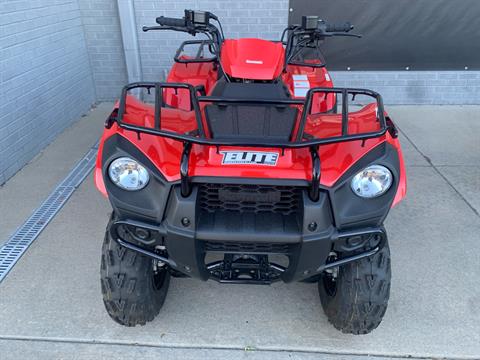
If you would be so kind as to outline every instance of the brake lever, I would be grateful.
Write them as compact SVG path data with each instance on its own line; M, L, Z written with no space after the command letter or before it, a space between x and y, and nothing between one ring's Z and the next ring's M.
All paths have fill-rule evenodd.
M315 32L316 36L323 37L343 36L347 37L351 37L362 38L362 35L358 34L349 33L345 32L328 32L323 29L317 29Z
M171 26L159 25L157 26L143 26L142 29L143 32L147 32L153 30L171 30L181 32L186 32L192 35L193 36L195 36L197 32L196 31L195 29L190 29L186 27L179 27Z
M351 37L362 38L363 36L359 34L355 34L343 32L333 32L328 34L331 36L342 36Z
M163 28L163 26L143 26L142 29L143 32L147 32L151 30L162 30Z
M142 27L142 31L145 32L153 30L169 30L180 31L184 32L187 31L183 28L171 26L162 25L158 25L156 26L144 26Z

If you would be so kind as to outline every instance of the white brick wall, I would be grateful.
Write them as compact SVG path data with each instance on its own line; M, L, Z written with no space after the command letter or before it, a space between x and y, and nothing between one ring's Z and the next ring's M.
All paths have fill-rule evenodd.
M127 78L118 12L116 0L78 0L85 33L85 37L95 84L96 94L98 101L109 100L115 99L119 96L121 88L127 83Z
M88 110L96 98L86 49L82 24L77 0L31 0L27 1L1 0L0 9L0 152L0 185L9 178L51 141L66 127Z

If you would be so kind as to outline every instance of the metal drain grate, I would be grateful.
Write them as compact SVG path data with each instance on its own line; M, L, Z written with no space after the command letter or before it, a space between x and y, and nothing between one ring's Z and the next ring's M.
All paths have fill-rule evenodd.
M8 273L33 242L66 202L77 188L87 176L93 168L95 163L98 144L97 142L77 164L66 177L50 194L47 198L19 228L10 237L4 245L0 249L0 282L5 278Z

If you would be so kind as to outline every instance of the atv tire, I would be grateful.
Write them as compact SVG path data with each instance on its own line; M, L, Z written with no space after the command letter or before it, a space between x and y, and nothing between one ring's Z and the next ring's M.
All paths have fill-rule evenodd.
M375 255L339 267L337 276L334 281L329 273L323 272L318 282L318 286L321 303L325 313L333 326L344 333L357 334L366 334L378 327L386 311L389 297L391 277L390 256L388 242L384 247Z
M112 239L108 230L112 222L113 216L108 225L102 249L101 268L101 287L105 308L112 319L122 325L129 326L144 325L155 318L158 314L165 300L169 286L170 274L165 266L154 271L153 260L138 253L124 248Z

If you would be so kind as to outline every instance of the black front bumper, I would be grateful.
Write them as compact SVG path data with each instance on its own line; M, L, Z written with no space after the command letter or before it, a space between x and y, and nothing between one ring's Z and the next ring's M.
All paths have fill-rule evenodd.
M136 220L126 219L115 221L109 229L111 237L122 246L167 263L172 269L192 277L204 280L212 279L224 282L252 282L267 283L277 280L287 282L298 281L313 277L326 269L373 255L380 250L386 241L386 234L382 226L372 226L340 231L333 226L329 202L326 193L314 204L304 190L303 195L303 224L304 228L301 232L285 231L285 222L276 221L266 224L261 218L270 214L259 214L253 217L243 217L231 212L232 218L205 226L205 220L198 214L197 193L196 186L190 197L182 197L180 187L172 187L164 220L159 225ZM226 276L223 262L206 263L205 257L208 252L216 252L228 254L255 255L261 259L266 255L285 255L288 259L288 266L284 267L266 262L264 272L269 275L255 277L254 281L248 281ZM127 227L130 234L134 234L137 229L148 230L148 238L122 239L121 234L126 231L118 231L118 227ZM344 254L342 258L332 260L328 257L332 251ZM159 245L167 251L162 255L153 250ZM258 264L254 269L260 271L262 265Z

